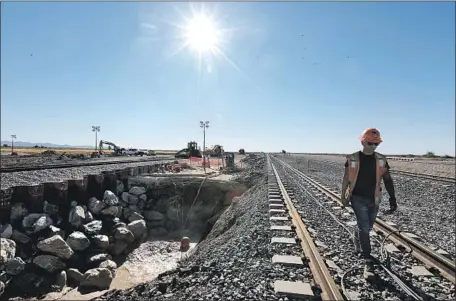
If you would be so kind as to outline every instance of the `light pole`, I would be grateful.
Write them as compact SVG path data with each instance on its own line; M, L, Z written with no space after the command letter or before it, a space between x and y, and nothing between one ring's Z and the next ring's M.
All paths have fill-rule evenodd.
M13 154L14 150L14 139L18 138L17 137L16 135L11 135L12 142L11 149L11 154Z
M92 126L92 131L95 132L95 151L97 151L97 134L100 130L100 126Z
M205 136L206 128L210 127L209 126L209 121L204 121L206 122L200 121L200 127L203 128L203 164L204 172L206 172L205 168L206 164L205 151Z

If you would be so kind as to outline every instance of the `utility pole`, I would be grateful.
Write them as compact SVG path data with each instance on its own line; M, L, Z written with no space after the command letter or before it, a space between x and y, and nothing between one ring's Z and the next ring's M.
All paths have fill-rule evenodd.
M11 154L13 154L14 150L14 139L18 138L17 137L16 135L11 135L12 142L11 149Z
M206 172L206 168L205 170L206 163L205 150L205 138L206 128L210 127L209 126L209 121L204 121L206 122L200 121L200 127L203 128L203 166L205 174Z
M92 131L95 132L95 151L97 151L97 134L100 130L100 126L92 126Z

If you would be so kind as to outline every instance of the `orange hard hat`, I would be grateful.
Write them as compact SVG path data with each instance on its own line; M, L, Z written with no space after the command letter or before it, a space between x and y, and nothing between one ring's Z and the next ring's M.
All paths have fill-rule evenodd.
M362 142L381 143L382 141L380 134L380 133L377 129L373 128L367 128L363 133L360 139Z

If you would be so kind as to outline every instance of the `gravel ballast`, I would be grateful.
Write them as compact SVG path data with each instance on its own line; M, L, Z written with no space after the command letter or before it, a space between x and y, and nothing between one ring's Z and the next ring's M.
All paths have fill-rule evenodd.
M456 216L456 209L454 205L454 196L456 192L456 185L395 174L392 174L398 205L398 209L395 213L388 215L384 213L389 209L388 194L383 186L383 200L380 206L378 217L385 221L389 221L395 223L397 229L418 235L432 247L438 247L449 253L454 259L456 256L456 234L454 230L454 223ZM303 172L307 175L322 182L340 193L344 169L343 163L326 162L321 160L316 160L303 156L278 156L280 159Z
M104 171L112 171L119 170L131 167L145 166L149 165L162 163L164 164L169 161L165 160L160 162L153 161L133 163L125 163L105 165L91 166L77 167L57 169L52 169L32 171L26 171L1 174L1 182L0 189L6 189L11 187L24 185L25 186L49 182L56 182L66 180L82 179L85 175L98 174Z

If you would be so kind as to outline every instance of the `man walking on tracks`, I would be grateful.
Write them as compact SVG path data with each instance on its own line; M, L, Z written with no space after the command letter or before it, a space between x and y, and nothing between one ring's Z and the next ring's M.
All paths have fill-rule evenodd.
M354 235L355 252L359 252L361 247L363 256L365 260L364 276L365 280L374 276L373 263L371 255L370 235L370 231L373 227L378 211L382 195L381 181L383 180L387 191L390 197L389 201L390 205L390 213L394 212L397 208L394 187L389 171L389 166L385 156L375 152L376 148L382 141L379 131L374 128L369 128L365 130L360 138L363 146L363 150L349 155L345 164L345 170L342 187L342 196L341 198L343 206L347 206L350 201L357 220L357 228ZM348 195L345 194L348 187Z

